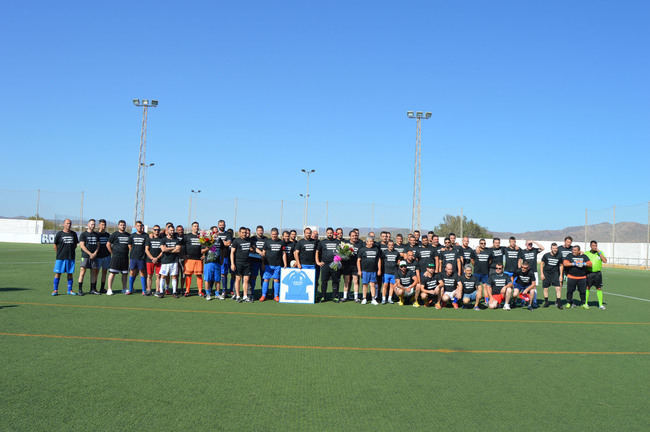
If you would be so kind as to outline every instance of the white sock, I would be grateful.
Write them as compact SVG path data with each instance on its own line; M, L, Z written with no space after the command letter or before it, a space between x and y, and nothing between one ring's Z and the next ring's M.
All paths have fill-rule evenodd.
M160 282L160 292L163 293L165 292L166 286L166 280L163 278Z
M172 289L174 294L175 294L177 290L178 280L176 279L172 279Z
M358 292L355 292L354 294L354 298L355 300L358 299Z

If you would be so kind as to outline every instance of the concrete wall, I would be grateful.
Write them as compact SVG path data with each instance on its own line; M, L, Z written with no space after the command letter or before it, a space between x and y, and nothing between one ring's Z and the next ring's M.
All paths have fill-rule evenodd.
M34 243L40 244L43 231L43 220L5 219L0 219L0 242Z

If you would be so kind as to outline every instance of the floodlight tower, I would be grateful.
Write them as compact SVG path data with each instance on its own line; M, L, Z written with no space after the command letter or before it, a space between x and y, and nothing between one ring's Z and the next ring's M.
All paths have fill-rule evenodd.
M412 215L411 232L416 229L421 230L421 120L430 118L432 114L431 112L413 111L407 111L407 118L416 119L416 145L415 152L414 175L413 200L412 205Z
M154 165L146 163L146 143L147 123L148 107L158 107L158 100L137 99L133 99L133 103L135 106L143 108L143 116L141 130L141 135L139 152L138 173L135 201L133 227L135 223L138 219L144 222L145 192L146 194L146 178L147 168Z
M191 229L192 209L192 199L193 195L197 195L202 192L201 191L200 189L191 189L191 192L189 198L189 205L188 220L187 229Z
M300 194L300 196L304 198L305 202L304 217L303 229L307 226L308 220L308 203L310 194L309 193L309 179L311 174L315 172L315 170L313 169L301 169L301 172L305 173L307 175L306 190L306 194Z

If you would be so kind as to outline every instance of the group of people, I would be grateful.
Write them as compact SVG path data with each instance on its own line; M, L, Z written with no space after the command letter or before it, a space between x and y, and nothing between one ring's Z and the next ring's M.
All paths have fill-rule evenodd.
M263 226L257 226L254 234L246 227L240 227L236 234L222 220L210 228L212 243L201 242L200 224L193 222L189 233L169 222L162 228L157 224L146 234L143 222L136 222L132 233L126 232L126 221L119 221L118 230L110 234L106 230L106 221L90 219L85 231L79 236L71 229L71 220L64 221L64 228L55 235L56 257L52 295L57 295L61 274L67 274L67 294L84 296L83 285L86 272L90 271L90 294L112 295L116 275L121 274L123 294L129 295L134 292L134 282L139 274L142 295L163 298L167 295L190 297L193 276L197 281L198 295L208 300L231 298L239 302L253 302L257 278L262 280L260 301L271 299L279 301L281 268L315 269L315 292L320 292L319 303L328 301L402 305L480 309L484 308L509 310L519 306L534 310L537 306L538 287L541 282L544 300L543 307L550 307L549 287L555 290L555 306L560 309L575 307L572 296L578 290L581 306L587 309L590 289L595 287L599 309L604 309L602 289L602 264L608 261L593 240L588 251L583 251L568 235L561 246L554 242L538 263L538 256L546 249L535 241L526 241L523 248L517 245L516 237L510 237L508 246L501 246L500 238L493 238L491 247L482 238L477 248L470 247L468 236L458 245L455 233L449 233L442 241L432 230L422 236L417 230L407 235L397 234L393 240L391 232L383 231L377 239L372 231L361 241L358 229L350 230L346 239L341 228L327 228L323 239L318 232L306 227L300 240L295 230L280 232L276 227L266 236ZM78 245L82 250L77 293L73 289L73 275L75 271L75 251ZM560 292L566 279L566 301L563 306ZM101 286L97 287L101 269Z

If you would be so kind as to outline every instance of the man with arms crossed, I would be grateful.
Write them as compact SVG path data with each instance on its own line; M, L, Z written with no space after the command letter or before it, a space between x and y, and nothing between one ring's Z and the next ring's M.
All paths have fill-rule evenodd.
M163 298L165 294L167 286L171 282L173 297L179 298L177 291L178 287L178 276L180 272L179 256L182 249L182 237L174 236L174 228L172 224L166 227L166 236L162 239L160 247L163 253L161 261L160 276L161 274L160 291L158 297Z
M113 295L112 286L116 274L122 274L122 291L126 294L128 293L127 286L127 275L129 271L129 245L128 245L130 236L126 231L126 223L123 219L118 222L118 230L112 233L107 244L107 248L111 254L111 259L109 271L107 295Z
M590 250L585 253L588 258L592 262L592 266L588 268L587 277L587 285L585 297L585 302L583 306L585 309L589 309L588 302L591 287L595 287L599 306L599 309L605 310L605 306L603 305L602 280L602 264L608 262L605 256L598 248L598 243L593 239L590 243Z
M363 305L367 304L367 298L368 286L369 284L372 300L371 305L377 305L379 304L376 299L376 292L377 276L381 274L381 254L379 248L375 244L373 237L368 236L366 240L365 246L358 251L357 265L358 275L362 280L363 292L363 298L361 302Z
M185 281L185 291L184 296L189 298L192 279L192 275L196 276L198 291L198 296L203 296L203 257L209 248L201 246L199 235L199 223L195 221L191 226L191 232L183 237L183 242L186 258L184 267Z
M139 272L141 281L142 295L146 295L147 282L146 277L146 261L145 263L146 254L145 250L148 236L144 231L144 226L141 221L137 221L135 225L137 232L130 234L128 246L130 252L129 271L130 269L129 282L129 290L124 294L130 294L133 292L136 273Z
M486 246L486 239L479 239L479 245L475 252L474 273L482 290L481 290L486 306L489 306L488 287L487 287L489 278L490 268L489 270L490 264L491 252Z
M251 239L246 237L246 227L240 227L239 232L239 237L233 240L231 246L231 257L230 255L231 269L235 275L235 300L239 302L252 302L252 299L248 298L247 291L249 285L250 269L249 254L252 249ZM240 296L240 285L243 292L243 300Z
M65 219L63 225L63 230L56 233L54 241L54 249L56 253L56 257L54 269L54 275L52 296L58 295L58 289L61 273L67 273L67 295L78 295L72 290L73 282L73 275L75 268L75 252L78 242L77 233L71 230L71 219Z
M335 238L333 228L329 227L326 230L326 239L319 241L316 252L316 264L320 267L321 285L321 297L320 302L326 301L326 294L329 280L332 280L332 293L334 302L339 302L339 288L342 266L342 261L338 270L334 270L330 266L333 262L336 255L336 250L341 241Z
M95 259L97 257L99 245L99 238L95 230L95 219L89 219L87 226L87 230L82 233L79 238L79 245L82 252L82 258L78 282L78 291L79 295L83 295L83 281L87 269L91 269L91 287L90 294L99 294L96 290L96 286L98 271L98 266Z
M551 243L551 251L543 255L540 266L540 271L543 289L544 299L543 307L549 307L550 305L548 298L548 287L555 287L556 297L556 305L558 309L563 309L561 302L561 289L563 274L563 260L558 250L557 243Z
M469 245L469 236L464 236L462 240L462 245L460 248L461 255L463 259L463 265L469 265L475 266L476 258L476 252Z
M146 262L147 272L147 295L151 294L152 283L155 281L154 293L157 293L160 285L160 274L162 251L160 247L162 239L160 235L160 225L154 225L152 232L149 236L145 245Z

